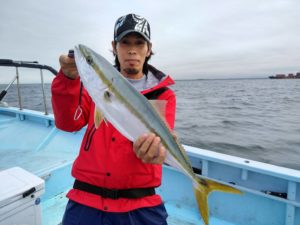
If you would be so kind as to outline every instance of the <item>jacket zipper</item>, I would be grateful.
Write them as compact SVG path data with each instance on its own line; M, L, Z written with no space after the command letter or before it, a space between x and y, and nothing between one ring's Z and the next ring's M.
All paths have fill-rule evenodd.
M86 141L84 146L84 150L87 151L89 150L92 140L93 137L97 129L96 128L94 123L93 125L89 131L88 132Z

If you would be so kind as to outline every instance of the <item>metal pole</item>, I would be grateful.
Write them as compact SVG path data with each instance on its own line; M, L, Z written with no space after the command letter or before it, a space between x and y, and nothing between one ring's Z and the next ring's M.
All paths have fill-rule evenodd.
M5 89L5 91L9 91L8 90L10 87L14 82L17 78L17 77L16 75Z
M44 84L43 73L42 69L40 69L41 81L42 91L43 95L43 99L44 105L45 115L48 115L47 107L46 100L45 92L44 88Z
M15 76L11 82L9 84L0 94L0 101L2 101L2 100L5 96L6 95L8 90L10 87L14 82L17 78L17 76Z
M16 67L16 73L17 81L17 85L18 97L20 110L22 110L23 109L21 99L20 84L19 80L19 76L18 67Z

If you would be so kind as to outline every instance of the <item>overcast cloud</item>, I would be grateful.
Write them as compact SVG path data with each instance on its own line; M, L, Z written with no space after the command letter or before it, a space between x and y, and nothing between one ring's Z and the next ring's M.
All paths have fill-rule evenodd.
M0 58L19 60L36 60L43 64L47 64L57 69L59 68L58 59L59 55L66 52L75 45L81 43L87 45L103 55L112 62L111 43L113 36L113 27L117 18L128 13L136 13L147 18L151 27L154 55L150 63L177 79L260 77L265 77L279 73L294 73L300 71L300 0L225 0L206 0L165 1L157 0L151 1L131 0L125 1L75 0L65 1L57 0L23 1L11 0L7 1L1 0L0 17ZM0 83L8 83L14 75L14 70L0 68ZM26 82L35 82L39 80L37 72L34 77L28 74L28 70L24 69L25 75L21 79Z

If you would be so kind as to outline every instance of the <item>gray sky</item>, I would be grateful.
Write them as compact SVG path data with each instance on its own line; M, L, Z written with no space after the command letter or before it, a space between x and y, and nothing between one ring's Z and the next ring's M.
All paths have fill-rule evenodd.
M36 60L43 64L47 64L59 69L58 58L60 54L65 53L79 43L85 44L101 54L112 62L111 41L113 37L113 27L117 17L130 13L136 13L147 18L151 27L154 55L150 62L158 68L176 79L260 77L265 77L279 73L294 73L300 71L300 0L294 0L206 0L187 0L183 1L175 0L154 0L150 1L134 0L121 1L79 0L66 1L58 0L42 0L38 1L30 0L23 1L13 0L0 0L0 58L19 60ZM0 83L6 83L10 81L15 73L13 69L5 69L0 67ZM34 82L39 81L38 72L31 76L26 68L21 71L21 81L28 82ZM49 79L53 77L46 73Z

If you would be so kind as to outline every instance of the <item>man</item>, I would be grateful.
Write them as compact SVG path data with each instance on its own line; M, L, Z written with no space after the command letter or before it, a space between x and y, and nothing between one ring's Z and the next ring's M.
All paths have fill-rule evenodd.
M160 139L152 133L144 134L134 143L130 142L109 123L101 123L99 127L95 129L93 112L95 105L80 81L74 58L63 54L60 58L61 69L52 84L52 102L56 125L60 129L71 132L79 130L84 126L88 125L81 145L79 154L73 165L72 176L76 179L73 188L67 195L69 199L63 220L63 225L76 224L94 225L98 224L129 225L166 224L167 214L160 196L156 194L154 188L161 185L162 165L166 157L166 150L162 145ZM150 40L150 26L146 19L134 14L129 14L118 19L115 25L114 36L112 43L113 52L115 56L115 65L122 75L139 91L149 99L166 100L165 120L172 130L174 126L176 101L174 92L167 87L174 83L172 79L147 63L152 54L152 44Z

